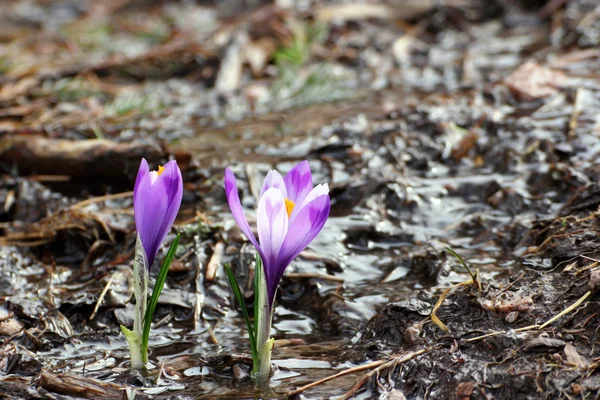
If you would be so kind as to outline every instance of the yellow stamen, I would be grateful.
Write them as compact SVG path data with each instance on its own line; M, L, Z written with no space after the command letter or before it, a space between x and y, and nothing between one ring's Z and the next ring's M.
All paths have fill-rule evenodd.
M286 210L288 215L289 218L295 206L295 203L292 201L286 198L285 201Z
M159 176L163 173L165 169L164 167L159 165L158 168L157 172L157 176Z

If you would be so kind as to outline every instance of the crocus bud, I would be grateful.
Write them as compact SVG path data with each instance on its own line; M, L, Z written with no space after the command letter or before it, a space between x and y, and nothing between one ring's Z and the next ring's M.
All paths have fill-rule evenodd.
M180 207L183 193L183 187L181 171L174 160L167 163L164 167L160 166L157 171L150 171L146 160L142 159L136 180L134 190L133 200L136 229L145 252L148 268L151 267L160 246L172 226Z

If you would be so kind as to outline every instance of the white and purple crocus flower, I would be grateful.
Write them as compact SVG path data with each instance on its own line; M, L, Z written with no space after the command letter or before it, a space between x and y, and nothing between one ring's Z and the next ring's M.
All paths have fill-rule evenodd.
M313 187L311 171L307 161L302 161L294 167L283 177L275 170L270 171L265 178L260 194L257 213L257 222L258 242L245 217L239 197L235 176L228 167L225 172L225 184L227 199L234 218L242 231L256 248L262 260L267 287L269 308L273 306L276 290L285 270L294 259L306 248L322 229L328 217L330 209L329 187L326 183Z
M146 160L142 159L135 184L133 199L136 228L147 258L147 268L151 268L160 246L173 225L181 204L183 192L182 174L174 159L163 166L159 166L157 171L150 171Z
M260 260L255 273L254 329L245 314L253 353L253 362L252 377L261 384L266 382L269 378L271 353L274 342L270 337L275 295L279 283L287 267L311 242L322 229L328 217L330 209L329 189L327 183L313 187L311 171L307 160L298 164L283 177L275 170L270 171L265 178L260 194L257 212L257 223L258 241L245 218L239 196L235 176L229 168L225 170L225 186L227 199L234 218L242 231L257 249ZM230 281L235 279L231 274ZM240 297L239 302L244 303Z

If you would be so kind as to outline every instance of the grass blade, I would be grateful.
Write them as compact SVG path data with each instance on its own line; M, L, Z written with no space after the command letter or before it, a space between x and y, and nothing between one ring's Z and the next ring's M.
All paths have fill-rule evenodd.
M474 283L475 281L476 283L476 277L471 270L462 257L450 247L446 245L445 250L452 254L453 256L459 260L459 261L467 271L471 277Z
M235 297L241 309L247 326L248 334L250 339L251 345L251 349L253 362L258 359L258 354L256 346L256 341L252 324L251 324L249 316L244 300L242 293L238 284L229 266L230 265L225 264L224 267L226 273L228 277L229 282Z
M151 325L157 304L159 298L165 283L168 272L175 255L176 250L179 244L180 234L178 234L171 246L164 260L156 280L150 300L149 300L144 319L144 324L142 338L142 349L147 351L142 352L147 359L147 352L149 338L149 334ZM143 361L147 363L147 360Z

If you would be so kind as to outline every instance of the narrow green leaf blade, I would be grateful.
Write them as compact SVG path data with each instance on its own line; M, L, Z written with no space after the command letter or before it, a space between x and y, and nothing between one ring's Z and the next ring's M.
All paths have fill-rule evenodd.
M180 240L180 234L178 234L170 247L165 259L158 274L154 288L146 310L146 314L144 318L144 323L142 339L142 349L147 351L142 354L147 354L150 328L158 301L166 280L167 275L173 260Z
M255 337L253 329L241 290L229 266L230 265L225 264L224 267L226 273L228 277L229 282L235 297L241 309L246 323L249 336L251 344L251 349L253 361L258 360L258 354L257 350Z
M474 283L477 279L467 264L461 256L450 247L446 245L445 249L449 252L456 258L459 260L459 261L467 271L471 277Z

